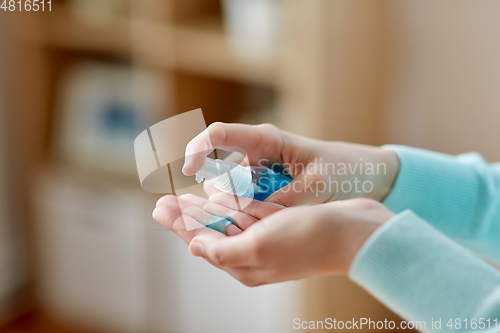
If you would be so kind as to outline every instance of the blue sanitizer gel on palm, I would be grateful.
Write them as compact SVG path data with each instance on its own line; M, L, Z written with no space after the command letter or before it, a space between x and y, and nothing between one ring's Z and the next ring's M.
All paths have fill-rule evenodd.
M276 191L287 185L292 181L291 177L266 167L245 167L230 161L216 160L207 157L203 166L196 174L196 180L199 184L205 179L214 185L218 189L227 193L263 201Z

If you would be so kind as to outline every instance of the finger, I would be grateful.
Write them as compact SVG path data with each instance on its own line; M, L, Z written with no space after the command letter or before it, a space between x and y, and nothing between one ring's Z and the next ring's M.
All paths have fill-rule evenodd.
M240 124L213 123L201 133L190 141L186 147L185 155L186 157L182 172L188 176L192 175L199 171L203 165L206 157L211 151L217 147L238 147L244 150L250 158L252 155L254 158L248 162L256 162L255 158L260 159L264 158L275 161L277 156L281 156L281 151L283 144L281 133L276 127L267 124L255 126ZM257 151L259 156L253 156Z
M191 206L196 206L201 207L209 201L191 194L187 194L180 197L169 195L163 197L158 200L156 210L155 208L156 216L159 212L163 212L162 218L163 216L162 224L174 232L181 231L187 231L198 228L200 227L199 223L192 223L193 219L177 219L178 216L183 215L182 211Z
M238 227L242 230L244 230L254 223L259 220L254 217L245 213L237 211L221 205L214 202L209 202L202 208L206 211L214 215L223 216L227 216L231 218Z
M220 193L221 191L215 188L210 182L204 180L203 185L204 190L208 197L209 197L217 193Z
M226 228L226 233L224 233L228 236L234 236L239 234L243 232L237 225L230 223L232 224L227 225Z
M226 236L217 231L205 227L191 217L182 214L177 196L170 195L163 199L161 203L153 212L153 218L165 227L178 235L185 243L190 244L191 240L197 235L210 234L215 238L226 237ZM187 230L186 225L190 226L190 230Z
M188 202L199 208L203 209L203 207L209 203L209 201L205 199L189 193L187 194L181 195L179 198ZM221 228L215 229L224 233L229 236L232 236L242 232L242 230L237 226L239 225L230 224L228 225L223 227L221 226L217 226ZM198 222L202 222L201 221L197 219L193 216ZM222 215L222 217L229 216L227 215ZM214 226L210 227L213 228ZM216 214L211 214L214 215Z
M182 213L180 209L179 199L174 195L166 195L159 199L156 204L156 207L153 212L153 218L158 222L167 228L173 231L174 222L178 219L177 218L182 216Z
M244 232L236 236L223 238L215 237L211 234L204 234L192 239L190 246L190 252L196 256L201 256L213 262L218 266L237 267L253 267L261 265L253 249L255 242L255 233Z
M156 203L156 207L162 206L163 205L167 205L177 201L177 197L174 195L165 195L158 199Z
M165 227L172 231L180 236L191 230L196 230L202 227L199 222L191 218L185 219L182 213L181 205L182 200L173 195L169 195L162 198L162 200L153 212L153 218ZM185 201L182 205L183 206L187 207L188 205ZM185 227L189 224L189 228Z
M209 202L208 200L195 195L190 193L188 193L180 196L179 197L180 199L193 205L198 207L203 208L203 206Z
M183 209L183 213L184 217L188 216L200 223L204 226L214 229L227 235L232 236L242 232L236 225L232 224L232 221L225 216L220 216L211 214L203 209L199 207L193 205Z
M247 159L244 157L246 156L241 153L237 152L233 152L225 158L224 159L224 160L228 160L240 165L245 166L249 166L248 159Z
M172 224L170 227L166 226L177 234L185 237L192 237L191 233L186 235L184 232L200 228L207 225L207 223L203 223L203 218L210 218L206 216L200 216L200 211L196 214L186 214L186 210L196 207L200 209L209 202L205 199L191 194L184 194L177 198L174 196L165 196L159 199L157 203L157 207L164 205L168 206L164 208L170 212L164 216L163 222L168 224L170 220ZM221 225L213 225L211 228L230 236L238 234L243 231L233 224L221 226ZM167 217L169 215L174 218L173 221ZM218 223L215 221L211 223Z
M222 217L213 215L198 207L193 205L194 206L189 206L185 208L182 212L193 218L197 221L206 226L206 225L210 225L210 224L219 222L225 218Z
M284 208L284 207L275 203L267 202L263 202L247 198L237 197L238 203L236 200L235 196L230 194L224 193L217 193L219 194L212 195L209 199L210 202L213 202L234 210L237 210L247 214L259 220Z

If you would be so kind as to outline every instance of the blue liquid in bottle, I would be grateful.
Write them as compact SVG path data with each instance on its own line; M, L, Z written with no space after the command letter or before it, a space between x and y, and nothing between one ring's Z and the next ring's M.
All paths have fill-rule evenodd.
M253 197L255 200L264 201L273 193L287 185L292 181L292 178L279 172L277 172L269 168L265 167L249 167L252 173L253 193Z
M263 201L273 193L290 183L293 179L282 172L265 167L244 167L233 162L218 159L214 160L207 157L205 162L200 171L196 173L196 179L199 183L205 179L214 185L218 189L224 192Z

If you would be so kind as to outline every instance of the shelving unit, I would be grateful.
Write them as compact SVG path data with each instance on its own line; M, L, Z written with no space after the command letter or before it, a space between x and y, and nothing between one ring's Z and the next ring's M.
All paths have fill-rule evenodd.
M46 14L40 21L41 31L31 31L25 38L41 46L63 51L80 52L126 57L154 67L193 72L206 76L244 83L271 86L277 85L276 81L278 56L274 54L267 59L255 63L242 61L231 51L226 39L222 22L215 18L205 18L177 23L166 21L147 19L141 16L127 17L112 16L94 23L86 21L64 6L56 5L52 13Z
M67 50L78 52L100 53L125 56L130 55L132 40L130 32L130 20L122 17L109 17L106 21L96 25L91 24L88 22L83 22L69 10L63 7L57 6L52 13L46 15L41 23L43 25L42 30L38 37L41 46L47 46L54 49Z

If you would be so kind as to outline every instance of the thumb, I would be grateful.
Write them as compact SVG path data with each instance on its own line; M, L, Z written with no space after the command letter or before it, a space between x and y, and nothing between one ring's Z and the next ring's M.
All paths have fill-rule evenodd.
M201 256L209 260L217 266L246 267L257 265L255 257L251 255L255 244L255 233L243 233L229 237L221 237L218 235L211 235L207 233L207 234L196 237L191 241L189 248L190 252L196 256Z
M326 191L327 187L326 183L319 185L319 182L325 182L317 176L315 176L300 174L293 179L288 185L275 192L264 201L281 205L287 207L289 207L306 204L322 202L320 196Z

